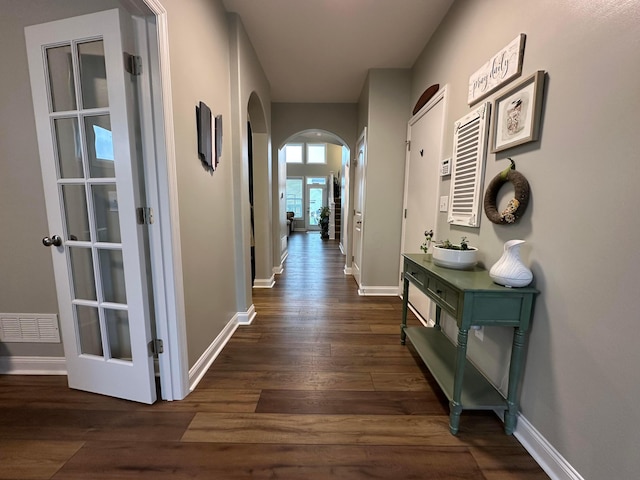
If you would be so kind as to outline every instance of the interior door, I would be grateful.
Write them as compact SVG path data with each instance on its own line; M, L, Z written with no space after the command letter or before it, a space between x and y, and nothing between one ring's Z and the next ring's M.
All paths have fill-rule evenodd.
M327 205L327 191L326 178L311 177L307 177L306 192L306 198L305 196L307 216L306 217L306 230L320 230L320 226L319 223L320 219L318 211L320 208Z
M435 98L409 122L408 137L410 144L405 171L405 214L403 222L403 236L402 253L413 253L420 252L420 245L424 242L424 231L431 229L437 234L436 228L439 203L440 165L443 138L444 116L444 97L440 95ZM409 302L426 321L430 319L431 300L410 283ZM400 259L402 272L403 260ZM434 240L439 237L434 236Z
M361 286L362 263L362 250L363 232L364 210L365 174L366 162L366 127L358 140L356 148L356 158L354 162L354 194L353 203L354 207L353 224L353 245L352 274L358 285Z
M51 248L54 267L69 387L152 404L156 398L153 358L150 352L151 326L145 262L144 227L137 224L136 207L142 204L136 140L134 97L135 79L124 70L124 52L133 52L130 17L117 9L25 28L32 91L49 228L42 243Z

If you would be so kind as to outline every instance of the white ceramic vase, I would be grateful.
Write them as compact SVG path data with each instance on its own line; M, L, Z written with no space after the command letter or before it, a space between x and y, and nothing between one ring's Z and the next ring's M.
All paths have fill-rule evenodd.
M524 287L530 284L533 279L533 275L530 269L523 264L520 257L520 246L526 242L523 240L509 240L504 245L504 252L500 259L491 267L489 274L495 283L509 287Z

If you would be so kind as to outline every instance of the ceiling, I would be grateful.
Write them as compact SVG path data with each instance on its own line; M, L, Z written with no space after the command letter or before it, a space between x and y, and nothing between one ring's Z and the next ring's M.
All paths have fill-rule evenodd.
M368 70L372 68L411 68L454 0L223 0L226 9L239 15L270 83L273 102L312 103L357 103Z

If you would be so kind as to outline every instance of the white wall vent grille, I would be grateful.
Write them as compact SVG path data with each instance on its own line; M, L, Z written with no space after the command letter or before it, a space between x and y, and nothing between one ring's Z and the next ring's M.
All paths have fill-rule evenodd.
M453 224L474 227L478 227L480 220L480 200L483 184L484 169L487 147L489 120L489 103L485 103L455 123L454 140L454 150L452 160L452 172L448 223Z
M60 335L57 318L55 314L6 314L0 314L0 341L6 342L53 343L60 343Z

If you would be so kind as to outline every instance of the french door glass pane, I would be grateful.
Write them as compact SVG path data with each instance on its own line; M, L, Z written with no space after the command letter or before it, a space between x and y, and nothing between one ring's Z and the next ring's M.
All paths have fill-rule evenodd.
M86 109L108 107L108 101L107 82L103 40L89 42L78 44L78 53L80 69L80 80L81 84L83 108Z
M92 189L94 208L96 234L96 238L98 242L121 243L120 228L118 212L118 205L116 188L115 184L107 184L105 185L94 185Z
M97 300L96 293L94 272L92 258L92 252L90 248L74 247L70 247L69 251L75 299L92 300Z
M54 126L56 141L57 158L58 162L59 178L84 178L82 162L82 156L78 133L79 133L77 117L72 118L59 118L54 120Z
M72 64L71 49L70 45L63 45L65 46L53 47L46 49L48 69L52 111L68 111L77 109L75 94L75 87Z
M323 196L323 188L309 188L309 225L315 226L319 225L319 218L318 209L322 208Z
M62 185L62 192L65 218L67 229L66 227L67 240L90 241L89 223L87 209L85 185Z
M103 351L100 326L98 309L93 307L75 305L76 312L77 326L81 353L99 356L103 356Z
M111 128L109 115L99 115L95 116L84 117L86 145L91 178L115 178L114 157Z
M98 251L102 283L103 295L104 302L126 304L126 298L125 283L122 252L119 250L112 250L102 249Z
M109 346L112 358L123 360L131 360L132 358L129 328L128 312L123 310L118 310L106 309L105 316L108 335Z

